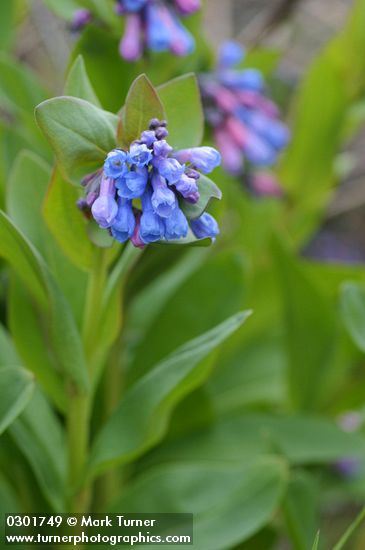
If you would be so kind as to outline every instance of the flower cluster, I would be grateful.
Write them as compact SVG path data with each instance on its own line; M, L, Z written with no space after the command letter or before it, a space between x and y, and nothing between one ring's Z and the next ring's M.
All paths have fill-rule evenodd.
M265 84L261 72L255 69L237 69L236 66L244 59L244 50L240 45L234 42L227 42L220 49L217 69L214 73L202 74L199 78L207 122L213 127L215 140L222 153L223 163L226 170L234 174L242 174L245 159L255 166L270 166L274 164L280 151L287 145L289 138L289 132L286 126L279 120L279 112L277 106L264 94Z
M128 61L134 61L140 58L145 48L156 52L169 51L178 56L183 56L192 52L194 48L194 40L190 33L182 24L179 16L192 14L200 8L200 0L117 0L117 13L126 17L125 33L120 43L120 55Z
M184 203L196 204L200 200L199 186L200 172L207 174L220 164L221 158L219 152L210 147L199 147L175 151L166 140L168 133L166 122L153 119L148 130L142 133L140 139L131 144L128 151L117 149L113 150L108 154L101 171L85 178L86 198L78 203L83 210L91 209L91 214L101 228L106 228L117 241L124 242L130 239L135 246L142 247L149 243L159 241L174 241L187 237L190 228L197 239L208 237L214 239L219 232L218 225L214 218L208 213L203 213L199 218L188 221L183 212Z
M180 17L192 14L200 9L200 0L116 0L116 14L126 17L125 32L120 42L119 50L122 57L129 61L136 61L141 57L145 49L158 52L169 51L178 56L183 56L192 52L194 48L194 38L181 22ZM80 30L93 19L89 10L81 9L75 12L72 26L72 30Z

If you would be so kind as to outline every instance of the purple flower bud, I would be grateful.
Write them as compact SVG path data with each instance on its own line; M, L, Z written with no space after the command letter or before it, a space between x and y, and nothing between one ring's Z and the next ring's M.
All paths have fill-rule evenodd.
M119 47L119 51L121 56L128 61L134 61L138 60L141 56L143 52L142 34L142 22L140 16L137 14L131 14L126 17L126 23L125 32L123 37L120 42Z
M134 231L132 236L131 239L132 244L137 248L141 248L142 250L145 246L145 244L142 240L140 236L140 222L141 214L139 211L136 215L136 223Z
M159 127L156 131L156 137L158 140L162 140L167 137L169 133L167 129L163 127Z
M147 145L147 147L151 147L156 141L156 135L155 131L151 130L146 131L142 132L141 137L141 142Z
M132 207L132 202L119 196L118 201L118 212L116 217L111 228L111 232L113 237L118 241L122 243L126 241L132 237L136 225L135 218Z
M128 169L126 163L127 159L127 155L124 151L116 149L112 151L108 154L106 159L104 163L104 171L106 176L110 178L114 178L115 179L122 176Z
M152 177L152 181L153 193L151 198L151 202L153 207L154 212L163 218L167 218L171 216L172 212L176 207L177 202L175 195L172 190L168 188L165 181L158 173L154 173Z
M165 240L177 240L186 237L188 233L189 226L186 218L182 211L178 206L172 212L170 216L164 220L165 224Z
M90 11L86 9L79 9L74 12L73 18L71 24L71 30L75 32L77 32L83 29L87 24L91 22L92 18L92 15Z
M211 147L195 147L197 148L185 149L174 152L174 156L178 161L182 163L189 162L196 168L204 173L209 173L221 163L221 156L219 152L215 149Z
M95 201L98 197L98 195L96 191L92 191L88 193L86 197L86 203L89 208L90 208Z
M192 53L195 47L195 41L193 37L189 31L183 26L177 17L174 17L171 13L171 17L174 22L175 26L173 33L173 39L171 40L170 47L171 52L178 56L184 56Z
M141 197L145 190L148 180L148 169L144 166L140 166L142 167L137 167L133 170L129 171L123 176L116 181L116 187L118 191L119 196L127 199L131 199Z
M228 41L223 43L219 50L219 54L218 63L220 67L226 67L224 68L231 67L236 65L242 61L245 55L245 50L238 42L234 41Z
M158 157L153 160L153 164L160 174L163 177L167 180L169 184L174 184L180 179L184 172L185 166L181 165L175 158L162 158Z
M341 459L340 459L335 463L334 467L338 474L345 478L349 479L353 479L359 476L361 469L361 463L359 459L350 457L346 457Z
M178 192L186 199L192 196L195 198L199 190L195 178L188 177L186 174L183 174L180 179L180 180L175 183L175 186Z
M154 152L155 157L161 157L166 158L173 150L173 148L165 141L167 140L161 140L159 141L155 141L153 146Z
M182 15L189 15L194 13L200 9L201 8L201 4L200 0L174 0L177 8Z
M131 164L139 166L145 166L151 161L153 157L151 152L148 148L146 144L132 144L129 151L128 156L128 160Z
M198 180L200 177L200 173L196 170L190 167L186 169L185 174L190 178L194 178L192 179Z
M92 206L91 212L96 222L103 228L107 228L112 225L117 215L118 209L117 203L115 199L115 189L114 180L104 176L101 182L99 197L95 201Z
M194 234L198 239L209 238L215 240L215 238L219 233L219 229L218 224L214 218L208 213L204 212L199 218L190 221L190 225L192 230Z
M142 213L140 221L139 235L142 241L146 244L153 242L159 241L163 238L165 229L164 224L161 218L154 212L151 201L151 195L148 189L144 194L141 199L142 205Z

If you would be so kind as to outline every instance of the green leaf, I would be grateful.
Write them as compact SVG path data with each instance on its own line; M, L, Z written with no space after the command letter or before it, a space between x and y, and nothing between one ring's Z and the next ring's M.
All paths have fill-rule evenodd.
M333 550L343 550L343 549L347 543L354 532L365 518L365 507L364 507L352 523L348 528L340 540L333 548Z
M107 154L116 146L116 134L119 118L111 113L102 110L82 99L64 96L47 100L36 107L36 118L38 123L52 147L56 156L61 172L66 179L78 185L82 176L89 172L93 172L101 167Z
M70 22L72 21L75 11L81 7L77 0L63 0L60 3L59 0L44 0L44 2L48 8L52 10L57 16L61 17Z
M180 149L194 147L200 145L203 137L204 125L204 118L198 83L194 74L186 74L170 81L158 87L157 90L166 111L169 134L168 140L170 145L176 149Z
M312 550L318 550L319 546L320 534L320 532L318 531L315 538L312 548Z
M1 3L0 10L0 50L4 49L9 47L12 41L13 31L14 27L13 20L14 19L15 3L10 1L6 1Z
M197 203L193 204L186 202L188 201L181 200L180 205L181 208L188 219L195 219L199 217L208 207L212 199L216 199L220 200L222 198L222 194L221 190L217 187L215 183L202 173L197 183L199 189L200 197Z
M0 255L7 260L24 284L36 299L39 305L50 315L49 324L50 337L53 350L61 367L77 385L86 389L88 385L88 375L80 336L77 329L76 324L68 303L59 289L39 254L4 213L0 211Z
M88 224L79 210L76 205L79 194L76 188L72 186L62 178L56 167L53 173L43 205L43 215L49 229L63 251L66 257L70 259L76 266L83 270L90 270L93 265L94 249L88 235Z
M20 358L23 365L33 373L41 387L56 405L58 409L64 412L67 408L67 399L63 381L57 368L57 363L52 356L48 346L44 345L47 337L41 317L29 295L25 288L20 283L18 277L12 272L10 276L8 299L8 321L13 340Z
M37 155L29 151L21 151L17 157L10 174L7 189L7 210L9 215L17 227L23 232L36 248L44 254L47 245L48 235L42 223L39 213L40 209L47 187L50 171L50 167Z
M13 439L29 463L34 473L40 488L53 509L58 512L65 512L66 463L64 434L60 422L44 397L37 391L32 399L22 414L11 426L9 430Z
M9 426L23 410L29 401L34 389L34 381L33 377L29 372L22 368L13 366L0 366L0 434L6 430Z
M177 440L168 441L161 444L144 459L143 466L168 461L175 461L210 460L212 456L217 460L239 461L244 457L257 457L263 454L275 452L283 455L289 463L295 465L328 464L346 456L357 457L364 457L365 447L364 438L359 434L345 432L335 423L317 416L287 416L263 414L257 414L245 412L224 418L219 418L213 425L182 437Z
M100 248L108 248L112 247L115 242L113 238L106 229L101 228L93 218L87 223L87 231L88 239L96 246Z
M269 76L276 68L280 60L281 55L282 55L280 51L271 49L263 48L255 48L247 52L242 63L240 65L241 68L255 68L261 71L265 76Z
M193 548L219 550L232 548L252 535L269 522L280 500L285 486L286 474L285 464L280 460L268 457L262 457L254 463L228 463L215 461L213 456L209 462L199 462L164 464L149 470L124 489L124 494L113 507L114 511L127 509L132 513L142 509L157 512L194 513L194 533ZM172 545L167 545L167 549L173 549Z
M65 85L64 92L65 96L74 96L85 100L99 107L101 107L100 103L96 95L88 76L82 55L78 55L71 67L68 73Z
M349 334L354 342L361 351L365 352L365 289L357 283L347 282L341 288L341 310L342 318Z
M279 279L284 303L287 341L287 350L289 363L288 378L292 403L295 408L307 410L315 410L326 396L325 390L327 378L329 376L336 342L337 326L334 306L323 291L307 274L301 262L290 256L278 242L275 251Z
M13 344L8 333L4 327L0 323L0 365L16 365L20 363L19 358L16 352Z
M128 147L132 141L139 139L141 133L149 128L149 123L152 118L165 119L166 115L163 106L155 89L145 74L143 74L134 81L131 86L127 96L123 113L123 140Z
M141 454L156 443L162 436L166 430L169 417L174 405L185 395L200 385L210 371L212 361L203 361L246 320L250 312L242 312L230 318L210 331L180 347L175 353L160 363L145 376L138 381L125 395L118 408L103 428L96 441L92 455L91 465L93 469L98 471L115 462L127 462ZM123 433L123 438L118 436Z
M297 472L291 477L285 496L283 506L286 520L290 534L290 539L296 550L306 550L310 548L319 523L319 490L313 478L307 472Z

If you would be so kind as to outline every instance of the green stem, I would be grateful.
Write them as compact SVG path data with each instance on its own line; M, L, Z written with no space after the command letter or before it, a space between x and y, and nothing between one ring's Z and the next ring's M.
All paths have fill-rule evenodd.
M95 262L94 267L90 274L87 291L85 309L83 329L83 340L86 357L89 359L97 337L97 331L100 317L103 295L106 281L107 271L107 257L105 249L100 248L95 255Z
M360 512L353 522L348 528L338 543L334 546L333 550L342 550L354 532L363 520L364 520L365 516L365 506Z
M89 446L90 417L92 406L93 392L83 393L77 388L71 386L67 422L69 460L68 468L69 498L69 512L82 513L88 510L90 499L90 487L85 486L85 477ZM90 272L87 290L82 334L85 354L91 379L90 367L92 350L97 332L107 270L106 252L102 249L98 249L95 255L94 269Z

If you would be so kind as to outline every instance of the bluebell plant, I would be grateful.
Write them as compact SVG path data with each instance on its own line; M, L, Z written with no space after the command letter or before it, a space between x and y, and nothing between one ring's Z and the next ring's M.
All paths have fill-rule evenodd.
M143 247L147 244L158 241L177 241L187 237L190 229L197 239L209 238L214 239L219 232L218 224L212 216L205 212L196 219L188 220L183 211L184 204L196 204L200 198L200 173L208 174L221 163L220 153L212 147L197 147L175 151L166 140L168 133L166 121L152 119L147 130L142 132L140 139L133 142L128 150L114 149L108 153L102 169L96 173L86 177L83 182L86 189L86 198L79 201L79 207L93 217L100 227L109 231L114 239L123 243L130 240L134 246Z
M243 61L245 53L243 48L236 42L227 42L220 47L217 66L214 72L201 74L199 79L207 123L211 126L216 143L222 154L224 168L234 174L241 174L244 170L246 160L251 165L261 167L272 166L276 161L280 152L284 149L289 140L289 132L287 126L281 121L278 108L272 100L267 96L264 77L259 70L250 68L239 68L239 64Z
M115 13L125 18L125 30L119 45L120 55L128 61L135 61L142 57L144 51L164 52L168 51L178 56L184 56L193 52L195 44L194 38L181 21L181 17L190 15L200 10L200 0L116 0ZM92 20L92 13L85 9L80 9L75 12L71 26L73 30L80 30Z

